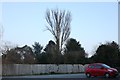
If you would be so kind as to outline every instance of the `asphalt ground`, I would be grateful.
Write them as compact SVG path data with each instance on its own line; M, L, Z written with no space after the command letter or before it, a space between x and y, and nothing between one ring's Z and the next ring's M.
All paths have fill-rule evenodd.
M84 73L80 73L82 74L59 74L45 75L39 75L25 76L6 76L2 77L2 80L120 80L120 75L119 75L115 78L111 78L99 77L95 77L87 78Z

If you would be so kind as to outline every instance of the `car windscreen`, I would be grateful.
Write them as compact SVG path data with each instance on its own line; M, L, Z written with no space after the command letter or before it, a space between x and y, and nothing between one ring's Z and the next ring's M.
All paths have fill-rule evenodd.
M102 64L103 67L107 68L111 68L111 67L105 64Z

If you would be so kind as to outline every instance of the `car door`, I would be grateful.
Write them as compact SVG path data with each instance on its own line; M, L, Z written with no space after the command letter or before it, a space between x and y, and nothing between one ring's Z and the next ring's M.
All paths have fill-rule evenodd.
M95 67L95 71L94 71L96 76L102 76L103 75L103 71L104 71L102 67L102 65L98 64L96 64Z
M95 65L93 64L92 63L89 67L89 71L92 77L93 76L95 75Z

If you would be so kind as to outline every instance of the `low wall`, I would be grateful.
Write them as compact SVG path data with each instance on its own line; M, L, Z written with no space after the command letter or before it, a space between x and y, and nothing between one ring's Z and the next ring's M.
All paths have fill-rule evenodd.
M2 75L28 75L39 74L43 74L58 73L77 73L84 72L86 64L85 66L84 66L80 64L73 64L75 65L67 64L62 64L58 65L54 64L3 64L2 67Z

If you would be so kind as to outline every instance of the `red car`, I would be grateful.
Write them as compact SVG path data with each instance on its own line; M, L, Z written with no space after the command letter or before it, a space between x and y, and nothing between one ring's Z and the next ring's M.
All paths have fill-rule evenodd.
M96 76L104 76L108 78L109 77L115 77L119 74L118 73L117 69L113 68L112 68L109 66L105 64L101 63L92 63L94 64L89 64L86 69L85 72L85 73L87 77Z

